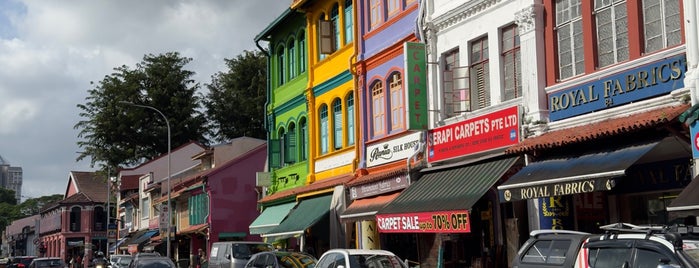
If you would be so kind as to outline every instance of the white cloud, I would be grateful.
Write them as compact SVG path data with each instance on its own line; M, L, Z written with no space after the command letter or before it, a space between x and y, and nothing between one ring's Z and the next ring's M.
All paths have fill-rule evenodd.
M209 83L211 75L225 68L224 58L233 58L246 50L255 50L254 37L287 8L290 2L275 0L152 0L148 1L134 0L111 1L75 0L56 1L34 0L21 0L0 4L0 66L0 120L0 154L14 165L21 166L24 172L24 192L34 196L64 192L69 171L74 170L89 170L89 161L76 162L77 153L77 130L72 128L80 119L76 105L84 102L92 80L96 82L113 72L113 68L125 65L133 67L146 55L175 51L194 59L186 68L196 72L195 79L201 84Z

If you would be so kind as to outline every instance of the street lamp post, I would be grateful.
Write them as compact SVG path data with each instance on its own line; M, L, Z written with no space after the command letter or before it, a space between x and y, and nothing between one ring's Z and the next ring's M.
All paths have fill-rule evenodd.
M165 121L167 128L168 143L167 147L168 147L167 159L168 163L167 190L167 202L168 214L166 236L167 257L170 258L171 256L171 240L170 242L171 223L172 219L171 214L171 176L171 131L169 122L166 116L159 110L151 106L136 104L131 102L123 101L119 101L119 103L136 107L144 108L153 110L162 116Z

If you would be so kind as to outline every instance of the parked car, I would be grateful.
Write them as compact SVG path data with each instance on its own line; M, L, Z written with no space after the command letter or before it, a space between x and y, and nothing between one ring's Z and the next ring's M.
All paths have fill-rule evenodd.
M123 268L128 267L128 266L131 261L133 257L133 256L126 254L114 254L109 256L109 267L112 268Z
M530 233L530 238L521 246L517 256L513 259L512 268L535 268L544 266L551 267L573 267L577 255L584 241L593 234L589 233L565 230L535 230Z
M250 259L245 266L247 268L310 268L314 267L317 261L314 257L306 253L279 251L270 251L266 252L262 252L252 255Z
M17 256L13 257L10 257L7 264L7 268L27 268L33 259L38 258L35 256Z
M131 259L127 267L128 268L132 268L136 267L134 265L141 259L153 257L161 257L161 255L159 253L155 252L150 252L146 253L136 253Z
M31 268L63 268L68 267L68 266L63 259L56 257L44 257L40 258L35 258L33 259L28 267Z
M331 249L323 254L319 259L315 267L318 268L333 268L341 266L347 268L407 268L407 265L394 254L392 252L384 250L343 249Z
M134 268L177 268L174 262L169 258L165 256L139 256L141 257L134 258L130 265Z
M274 247L271 244L262 242L240 241L227 241L225 242L216 242L212 244L211 250L209 257L208 268L244 268L246 264L252 255L260 252L273 251Z
M601 227L603 234L590 234L571 231L533 231L530 238L520 249L513 262L513 268L532 267L627 267L641 268L650 267L655 268L670 267L699 268L699 227L691 226L638 226L630 224L620 223Z

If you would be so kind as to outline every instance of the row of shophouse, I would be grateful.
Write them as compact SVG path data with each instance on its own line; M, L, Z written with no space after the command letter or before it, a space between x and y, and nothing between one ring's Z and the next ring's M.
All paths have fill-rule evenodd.
M461 0L296 0L254 39L268 57L267 127L271 184L259 203L262 213L250 226L250 232L290 248L312 248L316 253L335 247L387 249L421 267L506 267L532 229L559 228L598 232L598 226L609 223L664 224L694 220L698 208L693 151L697 153L694 129L677 118L697 102L696 87L699 45L698 8L695 1L671 0Z
M106 228L97 232L95 220L105 201L71 188L77 179L72 173L64 201L42 213L37 241L52 256L68 256L73 252L113 247L114 252L164 251L164 237L170 237L174 259L186 260L199 248L209 249L212 242L227 240L265 240L283 248L317 253L336 247L389 250L421 267L505 267L533 229L556 228L596 232L599 225L617 222L660 224L695 221L699 205L694 157L699 155L695 127L677 119L698 101L696 81L699 76L699 6L692 0L463 0L296 0L253 39L268 58L268 89L265 118L267 141L237 140L229 145L206 148L193 142L135 168L120 171L116 179L118 192L116 215L116 235ZM171 233L165 232L163 206L171 200Z

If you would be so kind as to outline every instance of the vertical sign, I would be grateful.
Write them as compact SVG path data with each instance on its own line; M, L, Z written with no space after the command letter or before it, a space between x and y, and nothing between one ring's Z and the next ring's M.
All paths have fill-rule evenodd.
M166 230L169 231L168 228L168 223L170 220L170 212L169 207L165 204L161 204L161 211L159 219L160 219L159 225L160 233L164 235L166 234Z
M428 120L427 111L427 73L425 43L404 42L405 71L408 77L405 79L407 100L406 106L407 120L407 129L412 130L423 130L427 129Z
M696 122L694 122L690 124L690 131L692 150L692 154L694 159L699 159L699 124Z
M572 198L569 194L568 196L558 196L539 198L539 205L540 229L550 229L561 230L565 229L570 230L574 229L573 222L573 213Z

